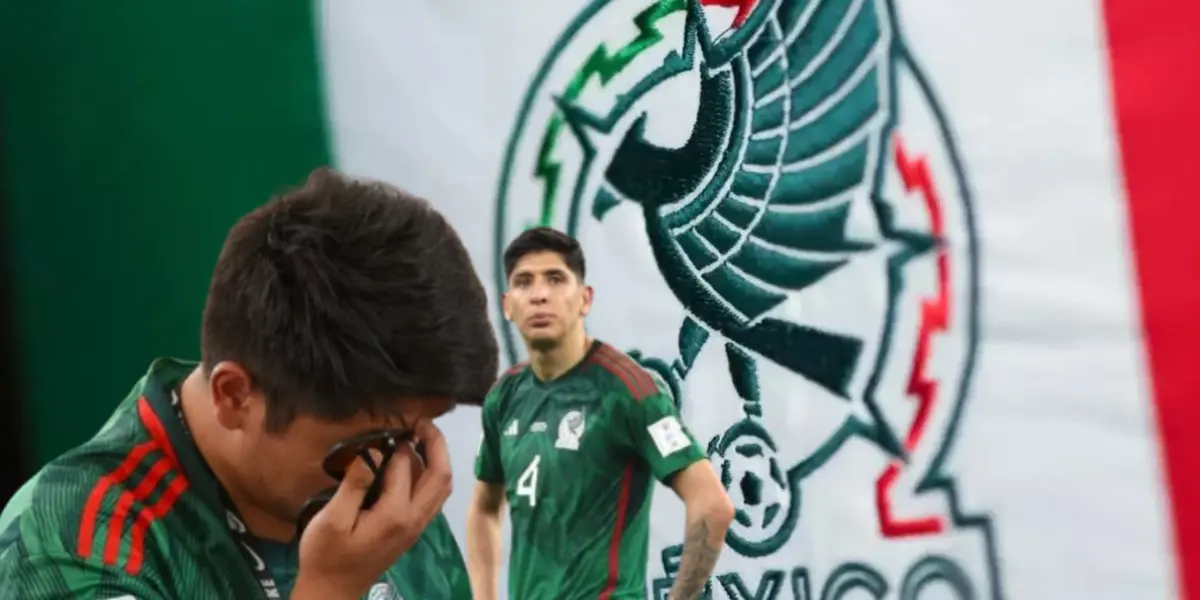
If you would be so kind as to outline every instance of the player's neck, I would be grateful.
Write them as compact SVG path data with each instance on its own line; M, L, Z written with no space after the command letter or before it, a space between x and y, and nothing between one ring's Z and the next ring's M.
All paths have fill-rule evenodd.
M180 400L183 415L198 452L230 499L247 528L255 537L280 542L290 542L295 534L295 523L279 519L260 507L246 491L238 472L224 452L218 424L210 412L205 410L201 404L207 401L204 376L198 369L186 379L180 389Z
M539 380L546 382L554 380L570 370L583 360L592 344L592 340L587 335L585 330L581 327L575 331L566 335L562 341L553 348L547 350L529 349L530 357L530 367Z

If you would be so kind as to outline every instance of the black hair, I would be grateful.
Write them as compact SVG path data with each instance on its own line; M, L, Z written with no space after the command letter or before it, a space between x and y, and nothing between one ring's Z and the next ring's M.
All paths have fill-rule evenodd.
M503 262L506 278L510 277L518 262L527 255L542 252L552 252L559 255L568 268L582 283L586 274L586 263L582 247L576 239L562 232L549 227L540 226L527 229L510 242L503 254Z
M206 372L220 361L235 361L249 372L268 401L268 428L280 431L300 413L331 420L344 420L362 412L375 415L394 414L405 399L449 397L460 403L481 404L498 371L498 346L489 320L486 294L456 231L428 202L389 185L353 179L324 167L313 172L302 187L283 193L241 219L231 228L213 272L202 322L201 353Z

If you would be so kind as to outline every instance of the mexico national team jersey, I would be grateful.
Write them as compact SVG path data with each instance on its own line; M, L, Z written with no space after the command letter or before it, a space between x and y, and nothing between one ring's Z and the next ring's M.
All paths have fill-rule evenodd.
M229 528L219 489L178 418L171 401L172 391L196 365L160 358L94 438L51 462L20 490L0 516L0 598L30 600L61 598L164 600L170 599L207 600L287 598L298 571L296 545L245 539L263 561L275 587L263 585ZM439 517L418 542L369 592L369 599L466 599L471 597L463 560L444 517Z
M580 365L553 381L542 383L527 366L519 365L505 374L485 400L483 411L483 437L476 462L476 475L480 481L504 485L513 523L508 597L515 600L568 600L578 598L644 599L651 495L654 479L666 483L673 474L706 456L680 421L672 396L664 384L623 353L606 344L595 342Z

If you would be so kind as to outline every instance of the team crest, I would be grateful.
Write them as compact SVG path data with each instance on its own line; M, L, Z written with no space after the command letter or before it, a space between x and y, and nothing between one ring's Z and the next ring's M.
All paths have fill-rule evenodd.
M370 588L367 598L367 600L402 600L393 590L392 586L387 583L377 583Z
M589 277L599 293L589 326L598 337L617 343L668 384L694 434L700 436L738 510L708 598L1004 598L992 529L987 513L962 506L957 476L946 465L967 403L977 346L978 265L969 187L946 116L899 25L896 6L885 0L595 0L568 25L535 75L508 145L498 196L496 274L503 286L500 251L524 227L546 223L580 238L589 256ZM651 544L661 563L651 569L653 597L664 598L679 562L682 525L656 518ZM677 515L669 494L658 494L654 510ZM520 360L511 328L503 331L510 360Z
M582 412L573 410L568 412L562 419L559 424L555 447L560 449L575 450L579 450L580 439L584 433L585 421L584 416Z

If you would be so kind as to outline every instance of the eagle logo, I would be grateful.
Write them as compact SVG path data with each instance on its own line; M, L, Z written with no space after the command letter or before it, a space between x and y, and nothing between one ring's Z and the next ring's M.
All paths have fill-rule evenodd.
M533 79L508 147L498 195L496 256L522 227L545 223L583 239L590 261L614 266L590 271L616 274L599 288L598 318L606 305L605 293L645 280L635 265L653 264L661 294L621 312L658 314L666 291L679 318L673 332L659 318L597 332L604 339L637 345L629 353L669 384L690 421L718 422L707 449L738 509L727 545L750 562L776 555L794 538L803 510L801 483L835 459L850 440L863 440L880 451L879 482L914 477L913 494L940 489L952 498L946 527L977 527L990 589L1000 595L989 519L962 514L943 464L966 398L975 352L976 267L974 229L965 176L943 114L898 28L894 5L883 0L596 0L568 26ZM944 177L956 188L950 212L929 161L908 152L904 126L909 115L940 146ZM819 436L809 436L801 405L824 398L841 410ZM701 371L709 382L718 367L736 399L736 416L713 404L731 405L688 383ZM936 361L931 349L937 335L954 338L952 358ZM518 347L508 326L503 331L510 360L518 360ZM915 99L911 111L900 105L905 93ZM880 533L892 534L880 513ZM912 397L930 399L910 410Z

